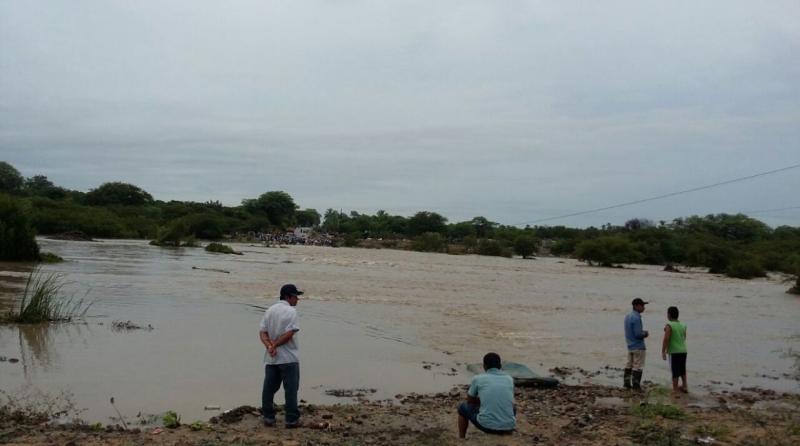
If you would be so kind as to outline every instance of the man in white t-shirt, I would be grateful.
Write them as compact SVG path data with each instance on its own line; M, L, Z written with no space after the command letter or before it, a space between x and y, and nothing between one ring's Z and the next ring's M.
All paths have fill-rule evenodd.
M274 396L283 383L285 398L285 424L288 429L301 426L298 404L299 374L299 354L296 334L299 330L298 317L295 307L298 302L298 296L304 294L292 284L288 284L281 287L280 294L280 300L266 310L260 324L259 337L266 350L264 355L265 377L262 392L262 420L265 426L274 426L276 422L273 400Z

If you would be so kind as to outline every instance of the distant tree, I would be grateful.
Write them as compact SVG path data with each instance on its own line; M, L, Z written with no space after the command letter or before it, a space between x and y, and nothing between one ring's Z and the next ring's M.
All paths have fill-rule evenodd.
M86 204L99 206L114 205L125 205L123 206L149 204L153 202L153 198L149 193L134 185L121 182L109 182L103 184L97 188L90 191L84 197Z
M515 253L523 258L527 258L532 255L536 252L539 244L539 241L533 237L528 235L521 235L515 240L513 248Z
M475 235L479 238L484 238L492 236L492 231L497 225L497 223L489 221L488 219L482 216L475 216L470 222L473 227L475 231Z
M21 261L31 261L39 259L39 248L35 238L35 234L30 222L29 218L20 205L12 198L4 194L0 194L0 260Z
M303 210L299 210L295 212L295 218L298 226L307 227L314 227L319 226L321 219L319 212L315 209L308 208Z
M624 226L626 230L633 231L654 227L655 225L651 220L642 218L635 218L629 220L625 222ZM611 226L609 223L608 225L609 229Z
M496 256L511 257L513 251L509 248L503 246L503 244L496 240L488 239L480 239L477 244L475 251L477 254L487 256Z
M440 233L429 232L420 235L413 241L412 247L415 251L432 252L445 252L447 249L447 243Z
M690 266L703 266L708 267L710 273L719 274L725 273L732 261L738 257L737 251L721 240L715 237L705 236L690 240L686 249L686 263Z
M465 221L448 225L447 228L448 238L455 240L463 240L465 237L472 236L474 237L476 233L475 227L471 221Z
M67 196L67 190L63 188L56 186L45 175L37 175L25 180L24 188L27 193L34 196L42 196L53 199L61 199Z
M0 192L13 193L17 193L21 191L24 181L22 176L19 171L10 164L4 161L0 161Z
M598 263L603 266L612 266L616 264L633 263L639 261L640 255L635 248L634 244L625 238L617 236L605 236L590 240L585 240L579 243L576 248L576 255L579 260L585 261L589 264Z
M422 211L409 218L407 224L408 234L414 236L428 232L441 233L439 234L445 233L447 219L439 214L434 212Z
M261 213L267 216L271 224L281 228L285 228L294 222L297 206L291 196L287 193L283 191L271 191L260 195L257 199L244 200L243 204L248 211L255 213Z
M758 277L766 277L766 272L758 260L752 257L745 256L738 258L730 263L724 273L729 277L745 279L750 279Z

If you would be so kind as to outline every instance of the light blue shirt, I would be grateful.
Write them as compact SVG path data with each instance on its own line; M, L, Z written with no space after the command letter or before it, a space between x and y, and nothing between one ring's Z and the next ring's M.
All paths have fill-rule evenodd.
M488 429L505 431L515 429L516 423L514 412L514 384L511 376L496 368L491 368L484 373L474 376L467 394L480 399L480 408L476 419L480 425Z
M646 349L645 345L642 319L641 318L641 314L635 310L634 310L625 317L625 335L627 346L629 351L642 350Z

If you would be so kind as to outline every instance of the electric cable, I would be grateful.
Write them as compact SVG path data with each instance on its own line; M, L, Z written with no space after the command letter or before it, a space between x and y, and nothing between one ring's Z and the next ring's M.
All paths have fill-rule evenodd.
M514 224L513 226L527 225L577 216L589 214L612 209L629 206L642 203L671 197L713 188L725 185L748 180L789 170L800 167L800 163L781 168L733 179L693 188L642 199L631 201L594 209L567 214L530 221Z

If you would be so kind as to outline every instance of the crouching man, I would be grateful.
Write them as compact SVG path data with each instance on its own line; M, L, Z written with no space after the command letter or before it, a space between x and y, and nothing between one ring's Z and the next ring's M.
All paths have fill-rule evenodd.
M502 366L500 356L496 353L487 353L483 359L483 366L485 373L477 375L472 379L467 395L467 399L458 407L459 438L465 438L467 429L470 421L481 431L491 434L510 434L516 427L514 400L514 386L512 377L501 371Z

